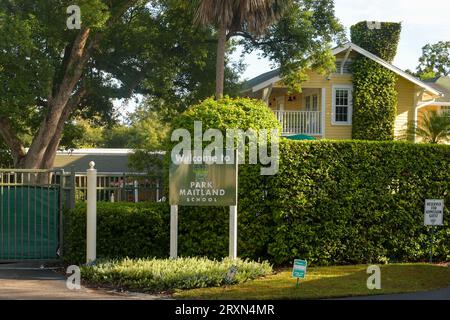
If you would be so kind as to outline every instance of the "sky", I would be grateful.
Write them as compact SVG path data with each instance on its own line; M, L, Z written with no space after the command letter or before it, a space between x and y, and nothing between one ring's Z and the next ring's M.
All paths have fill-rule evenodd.
M336 15L345 28L349 37L349 29L351 25L363 20L373 21L402 22L402 31L397 55L393 63L395 65L403 70L408 69L415 70L418 64L418 60L422 53L422 47L429 43L435 43L439 41L450 41L450 0L361 0L335 0L335 7ZM266 60L258 58L257 52L245 57L244 62L248 65L246 70L242 75L242 80L249 79L258 75L271 69L270 63ZM236 60L239 56L239 51L233 56Z

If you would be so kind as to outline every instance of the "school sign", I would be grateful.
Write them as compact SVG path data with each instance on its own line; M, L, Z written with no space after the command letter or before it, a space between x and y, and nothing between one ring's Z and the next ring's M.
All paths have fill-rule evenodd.
M170 168L169 191L170 205L195 206L237 206L237 168L236 164L189 164L185 163L175 164L172 163Z

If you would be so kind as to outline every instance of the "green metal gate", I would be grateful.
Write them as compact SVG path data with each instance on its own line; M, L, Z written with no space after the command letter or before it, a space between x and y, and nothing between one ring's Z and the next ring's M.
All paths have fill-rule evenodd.
M29 260L46 260L58 258L61 241L61 218L62 211L61 202L61 173L57 171L43 170L30 170L0 169L0 260L6 261Z

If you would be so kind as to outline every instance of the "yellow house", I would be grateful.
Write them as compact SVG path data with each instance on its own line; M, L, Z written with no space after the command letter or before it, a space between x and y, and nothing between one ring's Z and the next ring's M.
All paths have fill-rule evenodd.
M446 96L435 84L423 82L362 48L350 42L333 50L336 60L336 72L326 76L321 75L313 71L309 72L309 80L303 83L301 93L289 94L287 89L282 83L278 69L263 74L246 82L243 95L264 100L268 106L275 114L282 126L283 135L304 134L319 138L336 139L352 139L352 93L353 87L351 67L352 61L357 55L362 55L375 61L386 68L394 72L397 76L397 85L398 99L397 114L395 122L395 137L403 136L409 122L417 121L419 110L442 98L449 99L450 91Z

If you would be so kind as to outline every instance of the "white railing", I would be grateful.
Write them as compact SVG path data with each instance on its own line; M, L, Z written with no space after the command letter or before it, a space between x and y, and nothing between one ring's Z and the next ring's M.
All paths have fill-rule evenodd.
M322 132L321 115L321 111L274 111L275 115L282 126L282 134L297 134L320 135Z

